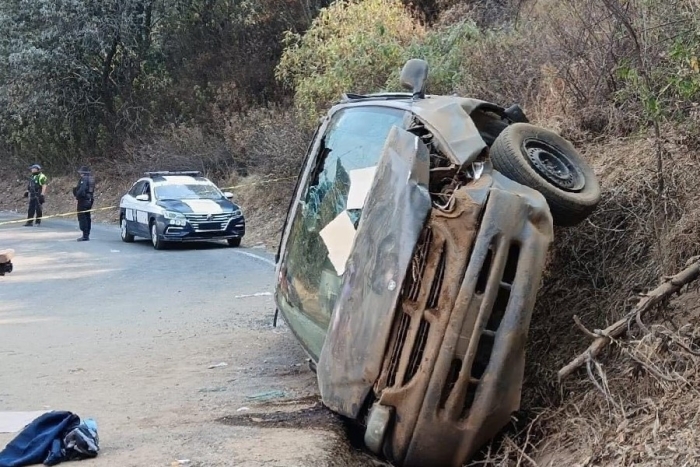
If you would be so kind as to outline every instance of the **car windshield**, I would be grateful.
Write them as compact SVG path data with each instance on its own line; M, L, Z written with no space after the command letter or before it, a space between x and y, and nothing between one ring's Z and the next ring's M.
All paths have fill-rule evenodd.
M345 211L351 222L357 227L362 209L348 209L348 198L351 182L350 173L376 166L381 156L386 139L393 126L403 127L406 112L398 109L377 107L358 107L343 110L335 114L324 136L324 141L313 172L292 223L286 260L287 301L295 308L302 310L323 326L327 325L333 305L341 284L341 276L330 261L328 250L320 232Z
M222 194L214 184L173 184L171 185L163 185L155 187L155 195L157 199L162 200L206 199L217 200L222 198Z

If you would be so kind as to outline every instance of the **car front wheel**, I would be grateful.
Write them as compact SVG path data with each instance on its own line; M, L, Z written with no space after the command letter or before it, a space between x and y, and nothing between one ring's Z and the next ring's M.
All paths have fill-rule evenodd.
M122 241L125 242L130 243L134 241L134 236L129 233L126 219L122 216L120 223L120 232Z
M227 239L227 242L230 247L239 247L241 243L241 238L233 238L231 239Z
M153 246L155 250L160 250L164 249L165 245L164 241L160 239L156 223L152 220L150 227L151 237L151 241Z
M585 220L595 209L601 198L600 186L593 170L568 140L551 131L524 123L516 123L509 126L498 136L491 149L490 155L494 168L507 177L540 192L547 201L551 211L554 224L561 226L573 226Z

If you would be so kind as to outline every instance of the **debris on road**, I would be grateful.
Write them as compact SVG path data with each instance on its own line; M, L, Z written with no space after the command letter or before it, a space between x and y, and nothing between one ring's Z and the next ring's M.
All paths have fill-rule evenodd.
M220 392L224 392L228 389L225 387L214 387L212 388L202 388L198 391L201 393L209 393Z
M258 292L260 293L242 295L238 295L233 298L237 299L255 297L270 296L274 295L270 292Z
M245 397L250 400L263 401L267 401L282 398L287 394L282 391L277 390L268 391Z
M214 369L218 368L227 367L228 365L228 364L224 362L220 362L220 363L213 365L209 366L208 369Z

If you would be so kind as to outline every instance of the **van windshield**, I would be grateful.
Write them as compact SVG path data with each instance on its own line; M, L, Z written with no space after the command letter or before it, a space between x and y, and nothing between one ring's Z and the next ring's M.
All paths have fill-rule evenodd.
M335 114L323 136L324 140L311 175L293 219L287 246L282 290L288 303L307 315L321 327L326 329L343 279L329 258L329 252L320 232L345 211L356 229L361 215L361 209L347 210L351 171L373 167L378 164L388 135L393 126L403 128L407 112L399 109L367 106L344 109Z

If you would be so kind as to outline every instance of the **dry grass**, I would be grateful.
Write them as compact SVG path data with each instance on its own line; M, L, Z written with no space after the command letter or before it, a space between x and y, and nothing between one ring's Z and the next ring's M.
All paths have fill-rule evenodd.
M698 167L697 154L686 146L688 138L667 128L664 146L664 190L658 193L655 140L646 136L607 139L585 145L582 152L593 164L603 186L603 201L587 222L570 229L557 229L554 248L532 322L522 409L517 422L472 465L511 466L517 465L564 466L699 465L697 425L700 409L696 401L699 384L700 322L695 293L676 301L670 309L651 317L647 332L638 331L620 341L595 364L571 377L562 387L557 384L556 371L588 346L590 341L576 326L572 317L577 314L588 329L602 329L624 315L633 306L637 294L656 285L662 276L680 271L688 258L700 254L700 196L695 188Z

